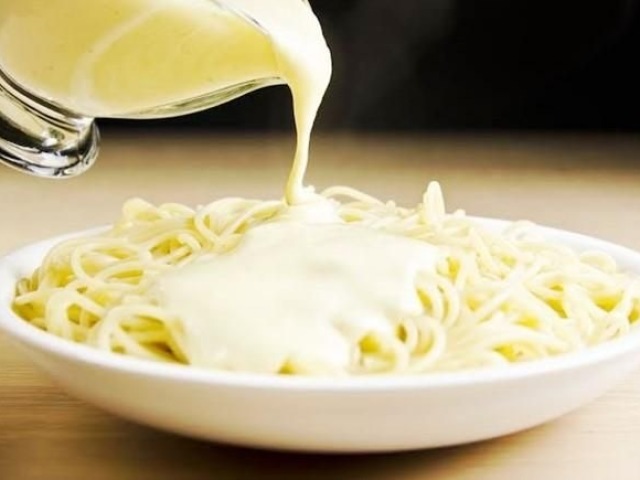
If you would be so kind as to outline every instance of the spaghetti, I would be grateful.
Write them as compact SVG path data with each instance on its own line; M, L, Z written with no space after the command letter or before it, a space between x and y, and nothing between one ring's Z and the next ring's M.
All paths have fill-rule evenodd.
M284 353L268 370L272 373L311 374L415 373L456 370L534 360L580 350L626 334L640 318L640 281L619 271L614 261L605 254L593 252L579 253L539 238L533 225L520 221L494 233L460 211L447 215L439 185L432 182L418 208L403 208L346 187L328 188L316 202L337 212L336 223L349 228L360 228L426 243L437 251L434 267L417 271L413 286L421 311L388 320L388 328L350 329L343 325L337 330L349 347L348 361L338 367ZM205 364L196 360L189 332L179 314L167 308L154 292L160 278L208 259L229 257L242 246L249 232L286 219L292 208L283 201L255 201L228 197L196 210L172 203L156 207L141 200L131 200L124 206L122 218L103 234L66 241L53 249L31 277L18 283L13 309L25 320L55 335L108 351L161 362L175 362L215 368L241 369L222 361ZM226 322L234 319L210 318L209 322ZM250 339L252 331L243 334Z

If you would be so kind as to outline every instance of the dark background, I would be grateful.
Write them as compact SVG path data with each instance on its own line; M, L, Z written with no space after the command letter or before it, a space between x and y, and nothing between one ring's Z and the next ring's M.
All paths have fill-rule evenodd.
M637 65L640 54L640 0L316 0L311 2L321 21L334 58L334 77L319 119L318 128L332 131L493 130L549 130L638 131L640 127L640 76ZM150 122L108 121L102 123L108 128L138 127L160 129L271 130L292 129L290 98L285 86L262 90L210 111L180 118Z

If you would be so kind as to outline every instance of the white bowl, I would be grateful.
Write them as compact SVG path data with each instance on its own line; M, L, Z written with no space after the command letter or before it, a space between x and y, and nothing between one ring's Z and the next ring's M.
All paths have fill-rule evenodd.
M55 337L36 328L17 317L10 308L16 280L34 269L57 238L23 248L0 260L0 330L17 342L33 360L71 394L128 419L162 429L204 439L248 446L290 450L328 452L365 452L396 451L446 446L482 440L517 432L554 419L591 401L616 384L640 365L640 327L622 338L585 351L551 359L494 369L422 376L333 379L286 377L207 371L176 365L163 365L102 352ZM552 229L541 229L549 239L577 248L602 250L612 255L624 269L640 274L640 254L596 239ZM501 225L498 221L483 220L489 226Z

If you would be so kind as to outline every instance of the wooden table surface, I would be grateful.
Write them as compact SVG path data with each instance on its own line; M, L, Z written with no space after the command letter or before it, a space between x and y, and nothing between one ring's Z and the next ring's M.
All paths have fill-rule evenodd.
M0 480L63 479L347 479L512 480L599 479L640 480L640 371L592 404L557 421L517 435L468 446L390 455L334 456L289 454L234 448L191 440L132 424L67 396L0 334ZM528 219L597 236L640 250L640 140L625 136L574 137L520 136L356 137L316 137L308 182L321 187L337 183L349 184L383 198L393 198L407 206L417 203L429 179L441 180L451 208L461 208L478 215ZM196 205L229 195L279 199L291 156L292 140L288 137L240 137L160 135L135 132L127 136L106 132L100 161L87 175L67 181L44 181L0 167L0 252L56 234L113 221L124 199L137 195L155 202L173 201Z

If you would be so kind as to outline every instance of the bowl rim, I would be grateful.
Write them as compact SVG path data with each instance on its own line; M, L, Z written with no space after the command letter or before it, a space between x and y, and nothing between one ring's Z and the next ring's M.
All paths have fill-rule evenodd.
M364 376L326 377L284 376L269 374L204 369L177 364L161 363L106 352L61 338L46 332L21 319L9 308L15 283L21 275L27 260L37 258L39 262L47 250L57 243L73 237L96 234L108 228L103 226L56 236L22 246L0 257L0 333L9 339L32 349L71 361L124 374L147 376L178 382L252 389L283 390L305 392L362 393L452 388L515 381L556 374L614 360L636 351L640 356L640 323L625 336L588 348L563 355L522 363L489 368L424 374L387 374ZM563 244L587 250L596 249L610 254L615 260L640 273L640 253L626 247L580 233L534 224L535 230ZM492 228L500 228L514 223L509 220L469 216Z

